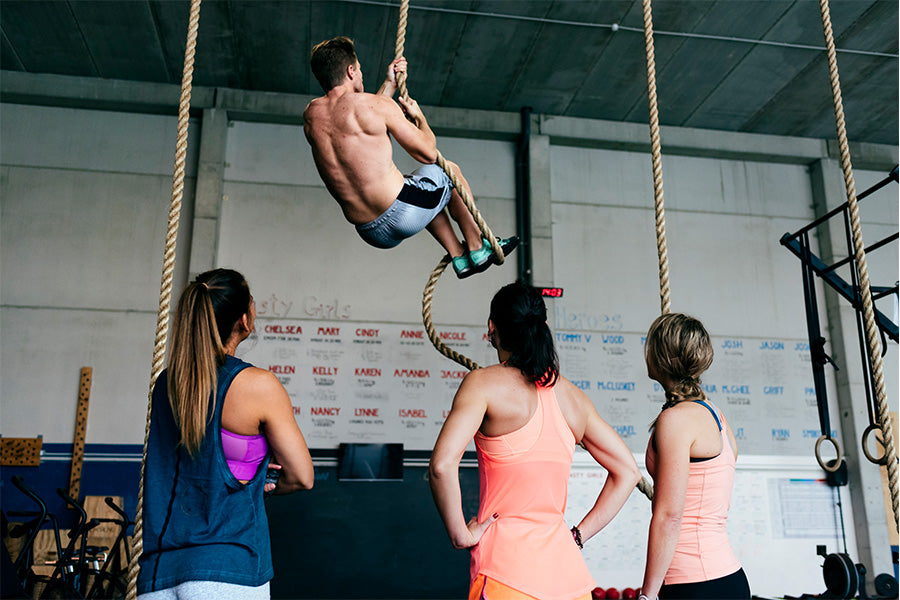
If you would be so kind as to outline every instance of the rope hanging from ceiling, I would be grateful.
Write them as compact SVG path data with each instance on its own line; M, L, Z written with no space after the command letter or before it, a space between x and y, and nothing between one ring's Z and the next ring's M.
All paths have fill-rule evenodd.
M874 315L874 305L867 267L865 247L862 237L860 218L843 108L836 53L828 0L820 0L820 9L825 40L841 163L848 202L856 266L859 277L860 288L859 292L863 307L864 326L871 364L871 369L874 382L878 425L881 431L884 454L877 462L886 467L893 514L896 522L898 516L898 459L895 446L886 394L880 341Z
M432 307L435 285L452 259L446 254L433 270L423 291L423 321L426 332L433 345L440 353L470 370L479 368L478 364L447 346L439 337L432 321ZM498 265L504 262L504 254L496 238L481 215L468 191L443 155L438 150L436 162L449 177L455 189L460 195L479 228L484 239L488 240L494 253L494 259ZM409 0L402 0L400 6L397 34L395 48L395 59L403 56L408 17ZM397 79L398 89L401 97L409 99L406 83L406 73L399 73Z
M178 118L173 183L166 237L153 356L152 360L138 498L128 574L127 600L135 600L137 596L137 580L140 568L138 561L143 548L143 500L145 467L152 409L152 394L156 381L163 369L167 339L169 315L178 231L184 187L191 91L201 0L191 0Z

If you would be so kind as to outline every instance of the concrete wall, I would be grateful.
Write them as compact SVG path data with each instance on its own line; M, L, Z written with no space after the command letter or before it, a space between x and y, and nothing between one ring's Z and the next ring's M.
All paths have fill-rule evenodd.
M175 139L175 119L168 117L5 104L0 115L2 223L0 326L3 342L0 352L0 397L2 401L2 434L10 438L43 435L46 442L72 442L80 366L94 367L87 441L131 444L142 439L143 423L141 405L146 402L170 191ZM194 151L188 161L185 213L192 213ZM186 254L179 254L174 280L180 283L186 278Z
M0 228L0 405L4 437L43 435L52 444L72 440L79 366L95 367L87 441L96 444L141 443L174 150L175 118L162 115L4 104L0 113L0 197L2 204ZM339 307L342 320L418 325L422 286L443 252L428 235L419 235L391 251L376 251L360 241L318 179L296 117L305 99L292 99L272 110L272 98L222 95L192 123L186 192L174 294L192 273L214 266L235 266L248 277L256 298L270 300L268 318L328 320L327 306ZM834 177L828 145L822 142L682 130L663 130L664 168L673 308L699 316L715 336L804 340L806 335L799 262L777 243L782 233L796 230L842 198L841 182ZM566 295L552 306L557 330L573 329L569 314L618 314L615 330L640 336L659 311L649 158L644 149L645 128L575 119L546 120L536 115L530 146L535 283L563 285ZM443 154L460 164L477 195L479 208L498 235L514 232L514 123L510 115L429 108ZM444 276L435 294L435 323L484 328L490 296L501 285L516 278L515 261L463 283ZM861 560L875 573L891 570L880 489L867 474L854 482L853 513ZM837 301L819 303L833 355L847 356L847 373L858 373L852 317ZM896 185L863 210L866 240L897 230ZM882 176L881 165L897 161L896 148L867 148L857 178L859 190ZM858 377L852 374L846 382L829 379L846 413L866 414ZM896 251L872 258L872 279L892 283L897 279ZM831 414L851 455L859 424L837 417L834 403ZM890 344L886 373L890 399L898 397L896 344ZM613 329L595 324L581 328L602 333Z

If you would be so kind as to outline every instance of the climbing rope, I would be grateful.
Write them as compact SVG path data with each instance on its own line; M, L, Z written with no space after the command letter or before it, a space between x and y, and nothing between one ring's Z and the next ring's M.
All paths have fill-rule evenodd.
M841 161L848 201L855 257L860 286L860 291L863 307L865 330L872 365L872 373L875 384L878 424L881 431L884 454L880 462L886 467L893 513L896 521L898 517L898 460L895 447L886 395L880 342L874 316L874 308L861 229L857 198L844 116L834 40L828 0L820 0L820 5L827 55Z
M451 259L447 254L432 272L423 292L423 320L425 328L435 348L445 356L471 370L477 369L478 365L464 356L454 351L441 341L436 332L432 320L431 311L434 287ZM482 235L490 244L497 264L503 264L505 256L498 242L481 215L468 191L443 155L437 151L437 163L446 173L474 219ZM405 38L408 18L409 0L401 0L395 49L395 59L402 57L404 52ZM397 77L397 86L401 97L405 100L409 99L406 83L406 73L399 73Z
M645 39L645 50L647 65L648 95L652 169L655 204L655 226L658 255L661 313L666 314L671 311L671 301L669 284L668 261L665 226L665 219L659 121L655 69L655 58L651 0L643 0L643 16ZM643 476L636 487L652 501L654 492L653 484Z
M153 357L152 361L138 499L129 568L126 600L135 600L137 596L137 580L140 568L138 561L143 548L143 528L142 517L145 467L152 409L152 396L154 385L163 368L167 338L173 274L175 261L178 227L183 197L192 79L201 0L192 0L189 19L178 119L172 194L168 220Z
M661 313L666 314L671 312L671 304L666 236L661 151L655 69L655 59L651 0L643 0L643 11L647 68L649 115L651 146L652 168L655 203L655 224L657 244L660 291Z
M433 344L443 354L471 371L480 368L474 361L446 346L440 339L430 317L430 306L432 301L435 285L443 272L449 264L451 259L449 255L445 255L441 261L434 269L424 290L423 297L423 316L426 333Z

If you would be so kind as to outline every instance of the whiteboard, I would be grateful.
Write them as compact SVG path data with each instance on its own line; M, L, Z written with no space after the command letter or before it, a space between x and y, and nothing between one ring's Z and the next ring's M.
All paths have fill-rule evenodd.
M291 397L295 417L311 448L335 448L342 442L400 442L408 450L431 450L450 408L455 391L468 370L440 354L434 349L421 324L366 323L342 321L259 319L252 337L238 348L237 356L275 373ZM487 341L486 327L438 327L437 333L448 346L485 366L496 362L496 354Z
M812 376L809 343L805 340L778 338L734 338L712 337L714 360L712 366L702 377L702 385L707 397L721 409L732 427L742 452L752 454L811 456L820 433L815 390ZM613 426L633 452L645 452L649 427L665 402L664 389L648 377L643 354L644 335L617 331L584 331L576 321L576 315L556 315L580 327L576 330L560 330L555 335L562 373L588 394L601 416ZM839 421L836 411L831 421L833 436L838 437ZM616 324L616 315L591 318L607 320L606 324ZM835 398L833 389L828 389L828 396Z
M466 369L435 351L421 324L364 322L341 320L341 305L321 306L321 311L334 320L259 318L254 335L238 348L238 356L276 374L291 397L296 418L311 448L335 448L342 442L398 442L413 450L431 450ZM715 360L702 382L708 396L727 416L744 454L810 456L819 431L808 344L796 339L714 338ZM602 417L613 426L633 452L644 452L648 437L647 428L665 400L661 387L647 377L643 356L643 334L616 331L589 331L561 330L554 332L563 374L588 394ZM447 345L483 366L498 362L483 327L436 325L438 334Z

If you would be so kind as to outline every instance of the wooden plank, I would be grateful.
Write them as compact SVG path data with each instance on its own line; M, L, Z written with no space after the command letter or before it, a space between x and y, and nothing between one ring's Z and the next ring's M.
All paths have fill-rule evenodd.
M92 375L92 367L82 367L81 372L78 397L72 458L72 466L69 485L69 495L77 501L79 497L84 453L85 435L87 422Z
M40 462L40 455L42 444L42 438L0 438L0 466L39 466Z

